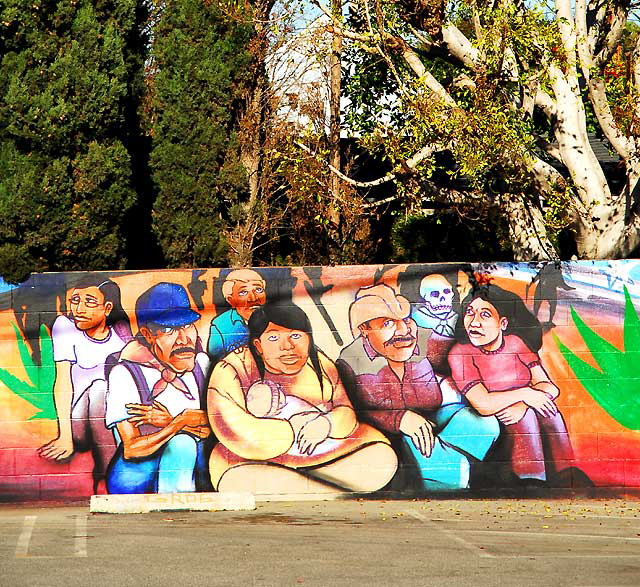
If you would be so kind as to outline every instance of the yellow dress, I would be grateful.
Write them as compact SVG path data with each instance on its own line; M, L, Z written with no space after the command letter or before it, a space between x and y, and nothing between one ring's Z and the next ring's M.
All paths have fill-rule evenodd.
M317 376L309 360L299 372L293 375L275 374L265 371L264 379L279 384L287 396L295 396L313 405L330 420L331 428L329 439L323 443L327 448L314 451L311 455L301 454L292 449L295 440L292 425L285 419L270 417L256 417L248 411L245 398L249 387L260 379L259 371L249 349L245 346L231 353L218 363L211 374L208 392L208 415L212 430L219 441L210 458L210 473L212 482L215 488L221 477L229 468L250 462L267 462L292 468L314 468L336 460L374 442L390 444L388 439L380 432L368 425L357 421L355 413L333 362L322 353L318 352L323 378L322 390Z

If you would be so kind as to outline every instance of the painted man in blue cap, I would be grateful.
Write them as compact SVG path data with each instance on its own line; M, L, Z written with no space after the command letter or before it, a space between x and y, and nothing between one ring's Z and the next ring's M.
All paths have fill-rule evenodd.
M201 395L209 362L207 355L198 351L199 343L195 323L201 316L191 308L186 289L175 283L158 283L142 294L137 301L135 310L139 331L137 337L123 349L116 364L109 370L106 406L106 425L113 430L119 445L107 475L107 488L110 493L146 493L187 492L196 490L196 480L207 472L202 440L211 434L206 415L201 408Z

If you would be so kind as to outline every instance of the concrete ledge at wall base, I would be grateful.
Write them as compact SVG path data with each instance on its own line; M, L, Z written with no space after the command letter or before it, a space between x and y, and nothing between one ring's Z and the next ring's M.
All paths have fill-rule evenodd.
M92 495L90 502L90 513L109 513L122 514L145 513L160 511L191 511L252 510L256 509L254 494L241 492L208 493L178 493L156 494L128 494Z
M353 500L361 495L351 492L343 492L341 493L302 493L264 494L258 493L254 495L256 502L281 502L304 501L324 501ZM363 496L370 499L376 499L378 494L364 494Z

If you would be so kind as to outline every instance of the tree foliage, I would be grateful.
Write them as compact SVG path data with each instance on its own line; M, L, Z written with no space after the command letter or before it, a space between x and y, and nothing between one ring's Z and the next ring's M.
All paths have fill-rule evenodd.
M517 258L555 258L560 254L559 235L572 231L577 256L598 258L627 255L640 244L640 214L636 204L640 171L640 130L637 122L640 111L640 37L625 25L634 7L631 1L556 0L553 10L541 3L512 0L475 1L409 0L353 0L344 3L346 19L334 17L327 2L314 0L328 21L326 30L348 42L346 73L349 102L346 120L351 130L363 136L362 145L387 160L395 171L386 178L395 181L406 211L416 213L426 200L457 209L480 206L497 211L509 226L509 238ZM626 178L620 185L607 176L597 158L588 132L590 123L620 157L621 174ZM463 190L444 188L431 180L438 167L436 153L449 153L455 162L441 171L468 184Z
M137 137L136 112L142 90L142 66L145 45L140 25L145 17L143 9L135 0L114 0L96 3L86 0L36 1L28 3L6 0L0 8L0 161L0 274L10 281L19 281L31 270L57 270L119 268L125 265L126 236L123 229L128 215L137 200L132 184L132 147Z
M158 193L153 210L153 225L169 266L215 266L227 264L228 250L225 234L230 212L248 193L247 174L240 159L239 123L245 90L253 75L248 47L252 37L252 27L228 22L215 3L201 0L168 0L160 5L152 43L152 59L148 78L150 97L150 122L152 141L151 166Z

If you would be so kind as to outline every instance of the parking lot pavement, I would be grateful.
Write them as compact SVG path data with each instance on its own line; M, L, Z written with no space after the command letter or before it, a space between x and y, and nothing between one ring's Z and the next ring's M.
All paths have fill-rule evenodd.
M33 586L96 587L107 585L173 586L228 585L334 585L535 586L609 587L640 584L640 502L619 500L465 500L455 500L292 502L259 503L255 511L233 512L167 512L127 515L89 514L86 506L64 507L0 506L1 586Z

